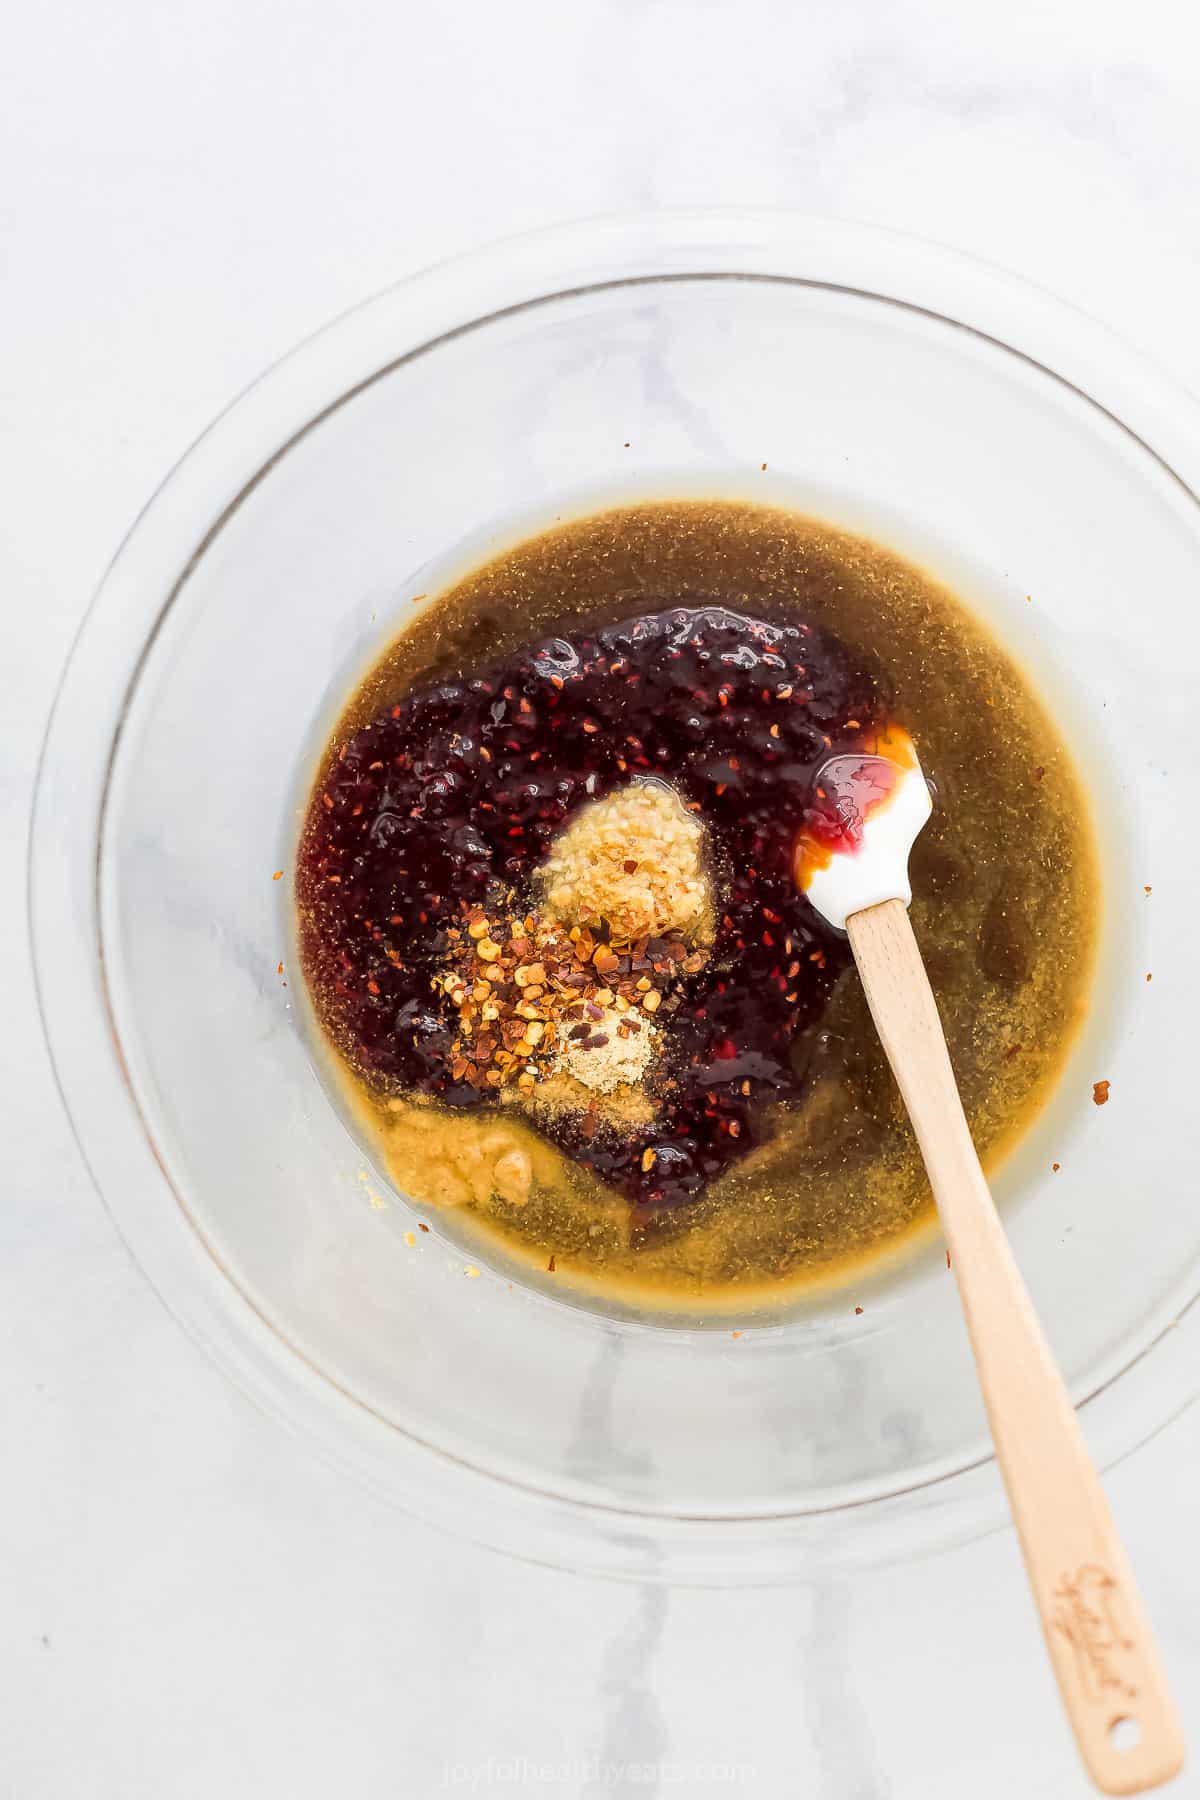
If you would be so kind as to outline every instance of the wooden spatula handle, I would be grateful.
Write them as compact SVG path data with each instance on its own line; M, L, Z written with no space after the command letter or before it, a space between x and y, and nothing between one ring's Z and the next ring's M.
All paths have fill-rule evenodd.
M1096 1785L1107 1794L1129 1795L1167 1780L1181 1768L1183 1739L1147 1617L1074 1412L1008 1244L970 1136L932 993L904 905L890 900L851 916L847 930L874 1019L915 1130L948 1242L1000 1468L1003 1472L1031 1586L1065 1706L1085 1764Z

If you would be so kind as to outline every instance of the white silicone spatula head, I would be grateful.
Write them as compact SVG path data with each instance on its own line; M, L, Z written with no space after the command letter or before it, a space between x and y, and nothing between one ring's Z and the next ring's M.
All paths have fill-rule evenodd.
M907 867L912 846L931 813L933 803L910 736L893 726L872 740L866 752L833 756L817 774L813 805L795 846L795 879L818 912L838 930L845 930L848 916L886 900L912 901Z

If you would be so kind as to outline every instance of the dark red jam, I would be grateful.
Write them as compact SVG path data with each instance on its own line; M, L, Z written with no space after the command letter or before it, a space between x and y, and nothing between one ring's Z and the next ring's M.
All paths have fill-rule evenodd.
M325 1022L365 1077L384 1089L416 1091L458 1108L495 1105L494 1096L451 1075L454 1010L430 985L445 963L448 927L461 919L461 902L496 905L511 890L530 893L530 877L564 823L581 804L642 776L666 777L706 825L718 904L716 940L707 967L678 987L678 1004L660 1020L667 1052L658 1116L623 1140L567 1112L541 1127L567 1152L647 1210L688 1200L757 1142L763 1102L796 1099L804 1077L793 1069L793 1040L818 1020L849 952L796 889L791 865L798 831L828 828L828 806L816 792L817 772L837 756L858 756L880 720L881 704L874 680L832 635L807 623L774 624L699 602L621 621L591 633L547 637L498 663L409 691L334 747L314 794L300 852L298 882L305 972Z

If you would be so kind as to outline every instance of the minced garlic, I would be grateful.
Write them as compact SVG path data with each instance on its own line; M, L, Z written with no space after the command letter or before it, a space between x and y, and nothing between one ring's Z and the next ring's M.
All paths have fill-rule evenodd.
M571 925L595 927L605 921L615 936L633 939L679 931L701 942L711 939L711 891L702 860L703 828L665 782L636 781L584 807L555 841L541 874L547 910Z

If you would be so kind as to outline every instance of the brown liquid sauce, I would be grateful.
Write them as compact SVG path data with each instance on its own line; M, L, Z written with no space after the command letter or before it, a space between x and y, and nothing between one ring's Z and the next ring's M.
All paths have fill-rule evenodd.
M363 1061L322 984L320 947L330 948L329 923L312 876L317 798L347 740L412 690L495 667L541 638L574 636L677 604L720 606L783 626L802 619L831 633L886 697L887 713L911 731L937 795L935 813L913 852L913 920L941 1008L964 1101L981 1154L993 1164L1018 1138L1048 1096L1084 1010L1094 947L1098 876L1085 799L1063 739L1011 659L948 590L880 546L782 510L725 502L673 502L618 509L551 530L494 559L427 606L355 690L323 756L298 867L301 948L311 995L336 1054L341 1087L399 1187L422 1205L453 1206L456 1225L561 1283L626 1303L724 1311L783 1302L803 1288L840 1279L918 1240L932 1219L928 1185L852 968L834 954L811 1021L789 1045L794 1096L754 1099L750 1148L682 1204L645 1211L560 1146L571 1139L553 1081L533 1097L470 1110L412 1090ZM520 1204L498 1192L491 1173L510 1148L532 1165L532 1188ZM654 1107L638 1090L626 1090L608 1110L625 1113L632 1138L648 1130ZM604 1127L616 1143L620 1119Z

